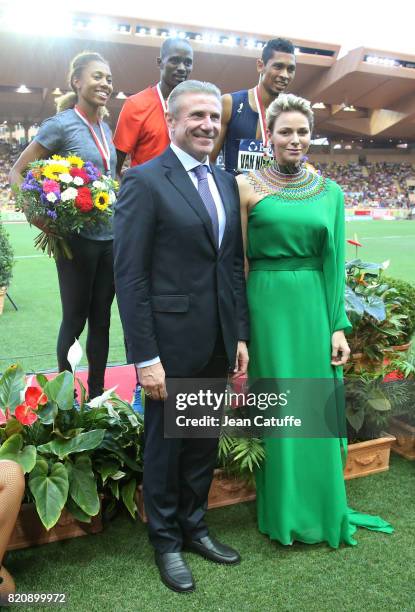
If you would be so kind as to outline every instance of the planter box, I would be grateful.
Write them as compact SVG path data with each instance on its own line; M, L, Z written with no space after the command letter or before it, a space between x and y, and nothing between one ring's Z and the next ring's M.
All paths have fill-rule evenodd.
M208 509L222 507L248 501L253 501L256 497L256 492L254 487L248 486L246 482L238 479L229 479L223 476L221 470L215 470L214 476L209 493L208 502ZM136 501L139 517L143 522L147 522L147 518L145 514L144 503L143 499L142 486L137 487L136 497Z
M101 511L96 517L92 517L91 523L85 523L77 521L65 508L58 523L48 531L45 529L38 516L34 504L22 504L15 527L10 539L7 550L13 550L25 548L71 538L82 536L102 531L102 524Z
M390 418L389 429L390 433L396 438L392 445L392 450L407 459L411 460L415 460L415 427L398 418Z
M381 438L348 445L348 452L346 465L344 471L344 476L345 480L361 477L382 472L389 470L389 462L391 445L395 441L395 437L387 435Z
M344 471L345 480L361 477L389 470L389 462L391 446L395 441L395 437L390 434L384 437L349 445L346 465ZM221 470L215 470L215 474L210 488L208 500L208 509L222 507L243 502L255 500L256 496L255 488L247 485L245 481L234 479L229 479L223 476ZM138 511L138 515L142 522L148 522L145 514L142 485L137 488L135 499Z

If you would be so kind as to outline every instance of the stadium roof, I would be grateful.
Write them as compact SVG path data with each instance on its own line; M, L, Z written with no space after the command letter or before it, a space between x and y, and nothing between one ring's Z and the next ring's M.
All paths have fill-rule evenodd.
M115 92L134 93L157 81L159 75L156 60L162 37L172 33L167 24L120 17L97 18L85 13L72 17L64 36L44 37L35 33L6 31L6 23L0 21L0 53L3 60L0 72L0 122L7 121L28 125L38 122L54 113L54 88L67 89L66 72L71 58L83 49L97 50L109 60L113 73ZM339 59L340 45L293 39L297 55L297 74L290 91L310 99L315 106L316 130L320 135L350 138L355 137L383 141L387 139L415 141L415 56L360 47ZM258 34L213 30L209 33L195 26L176 25L176 33L189 39L195 51L195 66L192 77L215 82L224 93L253 86L257 78L255 59L260 56L262 45L271 37ZM114 98L109 105L113 121L117 116L123 101ZM15 92L23 84L29 89L29 93Z

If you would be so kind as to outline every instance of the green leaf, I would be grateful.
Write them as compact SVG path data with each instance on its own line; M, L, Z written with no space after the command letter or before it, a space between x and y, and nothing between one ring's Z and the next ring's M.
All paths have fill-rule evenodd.
M74 463L67 462L67 466L69 478L69 495L81 509L84 512L90 516L96 516L100 509L100 504L95 477L92 468L91 460L88 456L84 455L76 458Z
M105 461L97 468L99 473L101 474L102 480L104 484L108 478L109 477L114 475L118 472L119 468L119 463L115 461Z
M48 380L46 376L40 373L36 375L36 379L40 387L43 389L48 382Z
M113 496L118 500L119 500L119 485L118 481L110 480L109 480L107 484Z
M18 364L14 364L8 368L0 379L0 407L4 409L8 407L13 411L21 402L20 396L25 387L25 373L22 367Z
M68 497L65 508L71 513L73 517L79 521L89 523L91 523L91 516L87 514L75 503L71 497Z
M391 404L389 400L384 397L382 398L372 398L368 399L368 403L373 410L380 412L385 412L391 410Z
M14 434L2 444L0 448L0 459L16 461L22 468L25 474L32 471L36 463L36 447L31 445L23 447L23 437L19 434Z
M133 518L134 518L137 511L137 507L135 503L135 499L134 499L137 486L136 484L136 480L132 479L123 486L121 490L122 499L126 507Z
M346 415L347 419L352 427L357 431L359 431L363 425L365 413L363 405L359 405L359 409L357 410L348 406L346 408Z
M43 389L49 400L56 402L60 410L70 410L73 408L74 396L74 379L73 374L67 371L59 373L54 379L48 381L45 385Z
M43 406L40 406L37 412L40 422L45 425L49 425L53 423L58 413L58 409L57 405L53 402L49 402Z
M46 529L49 529L57 523L67 500L69 486L67 470L63 464L58 462L52 465L50 470L47 462L43 459L38 459L34 468L29 477L29 487L34 497L37 511L40 518Z
M141 472L142 470L141 466L130 458L122 449L117 442L112 439L110 433L106 432L105 438L103 440L100 447L101 449L105 449L110 451L120 458L124 464L134 471Z
M56 455L61 459L62 459L72 453L76 453L94 449L100 445L105 435L105 430L93 430L88 432L82 433L69 440L61 439L52 440L52 441L46 444L38 446L38 451L42 453L48 453Z
M127 473L120 470L115 473L116 474L111 475L111 479L114 480L121 480L126 474Z
M10 438L13 434L20 433L23 431L24 427L17 419L13 418L6 423L5 429L6 437Z

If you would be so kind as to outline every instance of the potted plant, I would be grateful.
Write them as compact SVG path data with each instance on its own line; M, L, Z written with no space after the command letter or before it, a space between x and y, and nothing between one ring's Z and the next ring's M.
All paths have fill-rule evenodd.
M405 296L401 296L397 289L389 284L382 276L382 271L388 267L389 261L381 264L362 262L359 258L346 263L346 279L345 302L347 313L353 326L353 330L348 339L352 355L351 363L345 368L345 374L362 371L373 371L381 369L386 352L391 351L391 347L399 343L402 338L406 338L406 328L408 320L408 308L406 304L407 300Z
M393 415L389 423L388 430L396 439L392 446L392 450L404 457L410 460L415 460L415 353L409 353L403 356L399 355L389 363L390 369L387 379L392 389L392 393L394 408Z
M13 259L13 250L7 233L0 218L0 315L2 314L4 305L5 296L12 277Z
M384 381L385 371L365 371L360 369L359 373L350 373L345 382L345 411L347 424L348 442L347 459L344 472L346 480L388 470L391 446L395 438L386 432L393 410L392 393L390 387Z
M404 344L394 345L390 348L394 351L406 351L410 348L411 339L415 332L415 287L413 284L403 280L387 276L383 276L383 282L388 284L390 288L395 289L399 295L401 312L408 317L403 322L403 335L401 341Z
M36 375L36 386L25 374L20 365L11 365L0 379L0 459L12 459L21 465L26 476L25 503L22 507L22 521L26 515L31 522L36 514L42 525L17 528L17 541L11 543L12 548L79 535L88 531L88 523L95 532L99 527L100 499L104 494L113 505L118 500L122 501L132 516L136 513L134 495L142 470L140 449L141 445L142 422L129 405L116 396L111 389L90 402L85 402L86 392L81 382L81 395L79 405L74 402L75 377L71 372L63 372L49 380L42 374Z

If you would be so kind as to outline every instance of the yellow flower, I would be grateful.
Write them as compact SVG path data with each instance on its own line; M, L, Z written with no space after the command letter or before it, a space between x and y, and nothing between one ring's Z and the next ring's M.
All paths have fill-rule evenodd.
M101 210L106 210L109 204L110 199L108 193L101 191L95 196L94 201L94 203L95 207Z
M52 159L56 161L60 161L65 159L65 158L59 155L55 154L56 155L52 155Z
M42 173L46 178L59 181L59 175L63 173L67 173L68 169L67 167L58 163L54 164L48 164L43 168L42 169Z
M82 168L84 166L84 162L83 161L80 157L74 156L69 156L65 159L71 164L69 165L74 166L78 168Z

